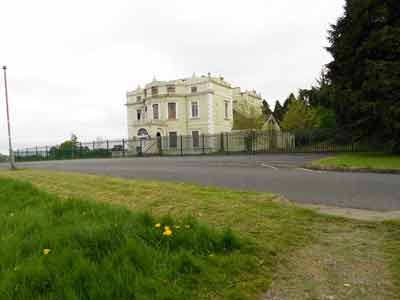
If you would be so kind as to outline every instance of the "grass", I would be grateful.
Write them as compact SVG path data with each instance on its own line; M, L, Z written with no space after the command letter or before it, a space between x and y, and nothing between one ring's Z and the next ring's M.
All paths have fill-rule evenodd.
M400 156L390 155L385 154L381 153L349 153L347 154L340 154L336 156L326 158L312 162L311 166L326 168L353 169L371 169L382 170L386 169L393 170L400 170Z
M57 200L51 195L46 194L47 203L58 203L57 206L76 207L69 217L67 211L63 222L53 223L54 233L40 233L41 240L49 235L57 240L59 227L64 223L83 224L81 238L90 237L93 229L96 233L96 228L108 228L119 219L122 237L126 234L130 237L131 224L154 233L157 232L150 224L170 217L162 223L178 224L182 225L190 219L204 234L206 240L216 241L219 246L226 236L231 236L235 246L229 249L198 246L197 242L190 247L176 247L173 254L169 252L171 264L164 261L167 245L161 245L160 249L152 247L146 253L151 257L155 252L155 261L166 268L157 277L163 285L157 288L159 298L149 296L145 299L259 299L270 286L279 272L280 268L293 254L316 245L323 245L314 249L331 249L329 253L334 253L337 246L336 236L355 235L354 247L343 247L343 260L348 260L352 265L351 257L365 256L365 265L368 270L369 254L369 247L375 247L377 255L385 254L385 261L378 258L379 264L388 265L395 280L399 283L400 264L400 253L394 249L398 246L400 223L373 223L350 220L318 214L282 201L279 197L271 194L234 191L225 189L206 187L188 184L148 181L38 170L21 170L16 172L0 171L0 178L8 177L31 182L35 187L58 196ZM171 280L169 270L176 270L175 262L182 252L188 254L193 261L194 271L200 266L200 273L184 273ZM124 282L122 276L127 271L118 264L113 265L109 263L98 267L96 274L117 272L117 282ZM45 257L40 255L41 248L55 246L44 244L37 245L33 253L40 259L52 258L56 251ZM86 222L86 218L74 216L88 211L85 207L90 207L89 211L97 211L95 216ZM337 280L337 287L343 287L340 274L328 277ZM127 259L129 251L118 254L123 260ZM375 280L380 283L382 273L377 271ZM361 294L355 296L351 299L370 299ZM382 241L369 245L369 241L380 237ZM309 285L298 276L299 286ZM142 245L149 238L145 235L141 237ZM101 239L106 243L113 234ZM319 254L315 258L307 256L310 261L316 261ZM76 299L97 299L80 296ZM169 298L167 291L176 292ZM400 297L400 285L398 285L397 297ZM56 218L43 217L50 222ZM338 271L334 268L328 272L334 273ZM1 235L0 248L4 242ZM54 210L48 210L47 214L52 214ZM0 257L0 268L4 267ZM384 290L390 290L392 286L387 286ZM148 260L147 254L142 260ZM283 278L291 275L290 271ZM44 213L37 211L38 216ZM149 215L141 214L148 211ZM115 297L112 299L126 299ZM369 274L375 274L369 270Z
M392 221L386 222L384 224L388 236L384 245L385 251L389 261L391 261L391 269L393 276L395 286L398 292L399 297L400 299L400 255L399 251L400 247L400 221Z
M196 295L207 293L219 293L227 298L240 296L240 290L229 288L236 273L248 271L256 267L258 263L248 244L244 244L231 230L216 231L201 224L191 217L179 221L170 217L154 218L148 214L134 213L124 208L78 200L62 201L55 196L35 189L31 184L8 179L0 179L0 222L2 230L0 241L0 298L5 299L181 299L194 299ZM164 226L169 226L172 232L171 236L163 236ZM160 229L154 226L158 223L162 224Z

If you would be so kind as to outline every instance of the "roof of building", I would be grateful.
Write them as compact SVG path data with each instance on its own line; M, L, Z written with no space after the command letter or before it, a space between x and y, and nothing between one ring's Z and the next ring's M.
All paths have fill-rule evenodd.
M261 99L261 95L256 92L255 90L249 91L248 90L242 91L239 87L235 87L231 84L225 80L225 78L221 76L212 76L210 72L206 75L197 76L195 73L190 77L166 81L160 81L154 76L152 81L146 84L143 89L139 84L135 90L128 91L127 94L134 94L144 89L148 89L154 87L158 87L172 85L184 85L188 86L198 84L206 83L210 81L214 83L218 84L227 88L234 89L236 93L241 93L243 96L244 94Z

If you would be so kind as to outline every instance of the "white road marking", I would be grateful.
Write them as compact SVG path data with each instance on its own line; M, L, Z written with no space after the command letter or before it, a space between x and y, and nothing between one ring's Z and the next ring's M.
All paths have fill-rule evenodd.
M316 173L324 173L322 171L314 170L303 168L298 168L296 169L309 172Z
M263 163L262 162L261 166L271 168L275 170L278 170L278 168L274 167L274 166Z

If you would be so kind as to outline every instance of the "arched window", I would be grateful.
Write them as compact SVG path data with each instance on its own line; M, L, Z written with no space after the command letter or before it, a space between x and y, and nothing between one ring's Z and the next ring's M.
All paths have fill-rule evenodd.
M143 128L142 128L138 130L138 136L141 137L148 137L149 135L147 130Z

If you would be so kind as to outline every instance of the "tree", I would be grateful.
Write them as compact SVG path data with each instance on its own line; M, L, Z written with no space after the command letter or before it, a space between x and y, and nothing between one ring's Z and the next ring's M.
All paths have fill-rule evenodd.
M313 107L319 107L321 106L330 109L334 109L335 105L335 89L334 87L327 77L327 70L323 68L319 79L317 79L317 85L310 88L312 89L299 89L299 97Z
M284 101L283 110L284 111L283 115L286 114L286 113L289 109L290 104L295 101L297 100L295 95L292 93L291 93L288 98Z
M71 135L71 139L69 140L73 143L72 144L76 146L78 143L78 139L77 134L76 136L73 132Z
M293 98L288 107L288 111L285 115L281 125L285 129L289 130L296 129L308 129L315 128L319 127L319 120L316 111L312 108L305 102L301 100L293 100Z
M331 128L335 128L337 127L336 118L336 114L334 110L332 109L327 108L323 106L317 106L312 108L315 112L316 116L318 120L318 124L319 128L326 129Z
M327 76L334 87L335 103L338 125L361 139L375 137L386 143L389 148L394 152L400 153L400 0L347 0L345 7L345 13L332 28L329 34L329 40L331 44L327 49L333 57L333 61L328 66Z
M262 110L264 117L265 115L265 120L267 120L267 119L272 113L271 109L270 108L269 103L264 99L262 103Z
M74 134L72 134L70 139L65 141L59 145L57 146L52 146L49 150L49 155L52 157L59 159L65 158L69 158L71 157L79 151L82 152L79 146L78 137Z
M315 110L317 116L319 121L318 121L320 128L336 128L336 114L334 109L335 107L335 91L334 87L331 83L326 76L326 71L324 68L321 72L320 78L317 81L317 85L310 88L312 89L300 89L298 98L306 103Z
M278 122L281 122L283 120L284 112L283 108L278 99L275 104L274 112L274 116Z
M262 107L253 104L247 101L242 101L237 104L234 110L234 120L233 129L236 130L259 129L261 129L265 121L265 117L262 110Z
M71 152L77 149L78 147L78 137L74 134L72 134L70 140L67 140L60 144L60 146L58 147L60 151L67 152Z

